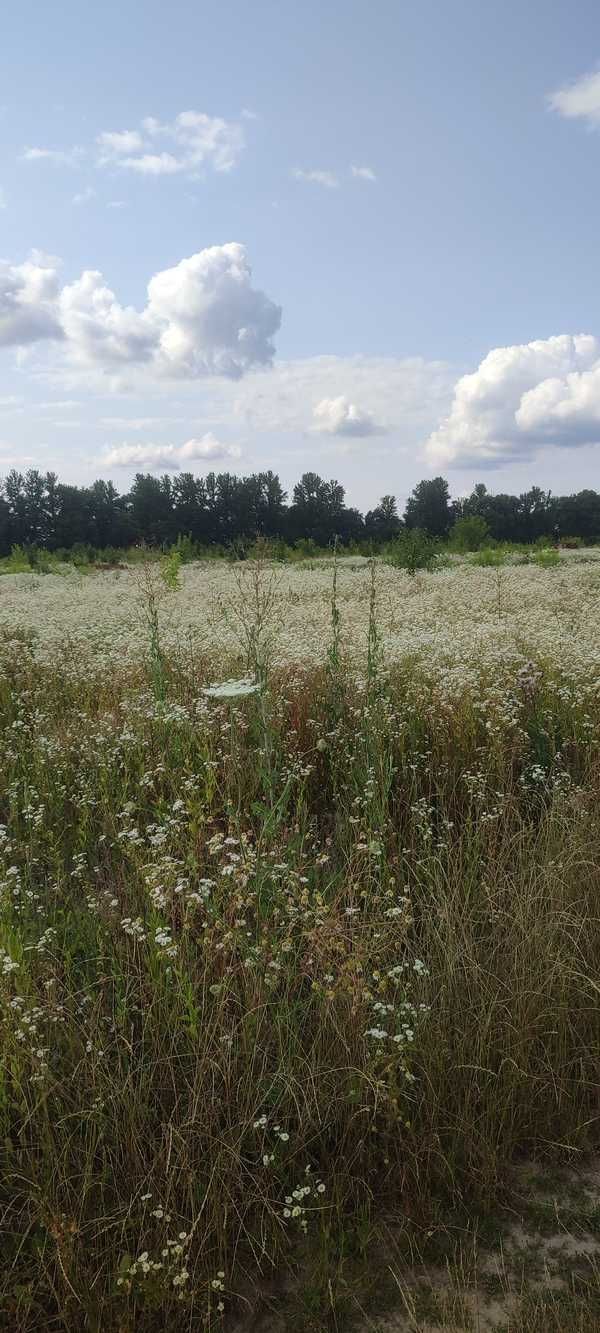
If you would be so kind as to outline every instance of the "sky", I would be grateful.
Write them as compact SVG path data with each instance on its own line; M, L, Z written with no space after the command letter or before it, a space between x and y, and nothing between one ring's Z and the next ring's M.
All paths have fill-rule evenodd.
M33 466L81 484L103 475L126 491L137 471L277 471L288 488L308 468L345 484L348 502L366 510L385 492L404 500L420 477L444 474L456 496L483 479L490 490L521 492L534 483L559 494L600 484L600 319L597 290L600 201L600 10L594 0L507 0L500 6L478 0L303 1L231 0L225 7L189 0L109 0L93 8L75 0L4 0L0 62L0 472Z

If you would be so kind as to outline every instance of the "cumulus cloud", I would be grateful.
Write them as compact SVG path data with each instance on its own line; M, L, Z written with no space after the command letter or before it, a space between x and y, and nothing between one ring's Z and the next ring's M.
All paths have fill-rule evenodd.
M156 349L156 331L151 325L144 312L138 313L134 308L121 306L111 289L106 285L100 272L88 269L76 281L63 287L58 300L59 317L70 352L78 361L92 365L110 365L150 361Z
M238 379L252 366L270 366L274 353L273 340L281 321L281 309L253 285L245 248L237 242L207 248L154 275L148 284L146 305L142 311L121 304L98 271L88 270L72 283L59 287L56 267L38 255L20 266L0 265L0 343L21 345L48 338L63 338L68 356L77 364L100 369L146 366L156 375L182 379L216 375Z
M180 113L173 121L163 123L153 117L143 119L140 128L103 132L97 137L98 165L115 167L145 176L178 175L197 176L201 168L210 167L218 172L228 172L236 166L244 146L244 133L241 123L191 110Z
M543 443L565 447L600 442L600 343L593 335L558 335L526 344L494 349L484 359L474 373L465 375L456 384L450 414L429 437L425 452L433 466L470 465L495 466L510 458L528 457Z
M372 168L368 166L363 166L351 165L351 173L353 177L367 181L373 182L377 179L376 174Z
M335 173L329 170L293 168L291 175L297 180L317 184L325 188L332 189L338 188L339 184L339 180Z
M314 429L327 434L350 437L364 437L383 433L383 428L376 423L371 413L362 409L343 395L338 397L322 399L314 408L313 413Z
M152 470L177 471L194 463L211 463L218 460L227 459L238 460L242 454L238 446L222 444L210 431L199 439L191 439L182 445L129 444L125 443L115 447L108 451L101 460L105 467L143 467Z
M549 107L563 116L570 119L581 119L587 122L589 126L596 128L600 127L600 69L581 76L570 84L551 94L548 98Z
M206 249L155 275L148 285L147 317L159 332L157 358L165 372L184 377L215 373L237 378L252 366L270 363L274 354L272 339L280 326L281 310L266 295L251 286L251 274L244 247L236 242Z
M20 265L12 265L0 260L0 346L18 345L23 346L44 339L61 339L63 335L57 308L59 287L57 266L51 259L35 252L29 260Z

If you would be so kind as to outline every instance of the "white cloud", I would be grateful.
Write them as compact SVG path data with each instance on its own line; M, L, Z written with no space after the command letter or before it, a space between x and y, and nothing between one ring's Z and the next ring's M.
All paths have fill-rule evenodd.
M73 204L79 206L88 203L95 197L96 193L92 186L88 186L83 190L75 194L72 200Z
M520 430L535 438L566 447L600 442L600 346L597 363L590 370L569 372L565 377L548 379L524 394L516 414L517 424Z
M7 206L6 202L6 198L4 190L0 186L0 211L6 209Z
M108 132L103 132L97 138L97 142L102 152L106 152L107 160L112 160L120 155L128 156L143 149L144 141L139 131Z
M351 165L351 173L353 177L372 182L376 181L377 177L376 174L372 168L368 166L361 166Z
M176 471L196 462L211 463L218 460L227 459L238 460L242 454L238 446L224 444L209 432L199 439L191 439L181 446L145 444L122 444L111 449L100 460L105 467L144 467L153 470L165 470Z
M431 435L426 446L426 455L433 466L472 465L495 466L511 458L527 458L543 443L566 447L600 442L600 343L593 335L558 335L545 340L491 350L474 373L465 375L456 384L450 414Z
M594 128L600 127L600 70L579 77L570 84L556 91L548 97L548 103L551 109L569 119L582 119Z
M72 410L81 408L81 400L67 399L57 400L55 399L41 402L35 405L40 410Z
M334 172L327 170L323 170L315 169L307 170L299 168L294 168L291 173L294 178L301 181L318 184L329 189L334 189L339 187L339 181Z
M192 377L205 374L222 374L236 378L252 365L269 364L274 354L272 338L280 326L281 311L266 295L251 286L251 273L243 246L236 243L206 249L157 274L149 283L147 315L159 332L158 360L166 373Z
M143 313L138 313L134 308L121 306L112 291L105 285L101 272L87 270L76 281L63 287L58 301L59 317L69 350L76 360L91 365L114 365L120 363L150 362L156 349L156 331Z
M98 425L102 428L109 428L113 430L120 430L147 431L158 426L162 427L166 424L171 425L175 423L182 424L188 419L183 417L161 416L130 417L125 416L108 416L100 418Z
M120 200L112 200L108 201L106 207L110 209L116 210L120 210L127 207L126 201Z
M34 252L31 259L20 265L12 265L0 260L0 346L16 345L21 347L41 339L59 339L64 336L58 316L57 305L59 287L57 269L50 258Z
M208 460L220 458L240 459L242 450L237 445L225 445L218 440L209 432L199 439L190 439L177 451L178 457L181 461L191 461Z
M320 185L328 189L335 189L339 187L340 181L338 174L334 171L321 169L306 169L297 167L292 169L291 175L297 180ZM363 166L351 165L350 174L354 178L374 183L377 179L375 171L369 166Z
M158 377L189 378L216 375L239 378L252 366L269 366L275 353L272 339L280 326L281 310L262 292L253 287L245 248L237 242L207 248L154 275L148 285L148 298L143 310L122 306L99 272L88 269L76 280L59 289L56 266L39 253L21 266L0 265L0 343L19 346L47 338L63 338L67 354L74 363L98 369L146 366Z
M142 120L141 129L102 132L97 138L99 152L98 165L102 167L111 166L131 171L139 175L154 176L178 174L197 177L202 168L210 167L218 172L227 172L236 166L244 146L244 132L240 122L227 120L191 110L180 113L172 122L162 123L152 116Z
M360 408L356 404L349 401L344 395L334 398L326 398L317 403L313 411L314 430L332 435L356 437L363 437L383 433L383 428L376 423L371 413Z
M315 427L314 404L331 400L334 387L334 399L353 405L363 420L369 419L390 436L390 448L415 447L434 427L450 406L456 375L448 364L413 358L326 355L278 363L268 373L258 370L236 385L232 403L231 387L217 381L210 381L209 401L205 402L206 420L228 426L237 421L245 434L272 432L279 436L284 432L312 435Z
M39 161L46 161L54 165L74 167L79 165L84 154L84 150L79 145L67 150L60 150L36 147L26 148L22 154L22 160L30 162Z
M141 175L170 175L178 173L185 168L183 163L170 153L163 152L157 154L145 153L138 156L123 159L121 165Z

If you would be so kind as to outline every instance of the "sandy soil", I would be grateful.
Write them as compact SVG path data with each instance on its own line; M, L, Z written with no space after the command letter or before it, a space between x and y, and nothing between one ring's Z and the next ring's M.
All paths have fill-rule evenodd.
M452 1265L408 1265L391 1252L385 1268L398 1294L395 1302L387 1300L385 1313L373 1308L361 1315L357 1298L356 1316L344 1315L340 1323L333 1315L322 1323L303 1318L293 1292L284 1298L285 1312L277 1310L280 1303L273 1295L265 1301L258 1300L252 1315L236 1325L236 1333L298 1333L302 1330L333 1330L337 1333L460 1333L482 1333L510 1329L517 1319L520 1332L524 1327L518 1318L524 1299L570 1291L573 1273L597 1286L600 1279L600 1160L581 1168L557 1170L551 1174L532 1163L521 1164L516 1174L516 1204L513 1219L504 1217L498 1242L490 1247L478 1243L476 1235L466 1238ZM589 1325L590 1333L600 1324Z

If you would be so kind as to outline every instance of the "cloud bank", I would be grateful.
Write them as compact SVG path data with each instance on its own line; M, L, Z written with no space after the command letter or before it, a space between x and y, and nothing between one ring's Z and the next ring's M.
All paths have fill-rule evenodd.
M48 339L61 340L70 360L79 365L103 370L144 365L158 376L193 379L217 374L237 380L252 366L270 366L275 351L272 340L280 326L281 309L251 283L251 271L243 244L233 243L209 247L154 275L148 284L146 305L142 311L121 304L98 271L88 270L73 282L60 287L57 262L36 253L22 265L0 264L0 345L18 347Z
M217 439L209 432L199 439L191 439L181 446L148 444L144 443L132 444L127 443L114 447L99 460L104 467L138 467L150 470L176 471L187 468L194 463L202 462L206 463L227 458L238 460L242 451L236 446L225 445Z
M525 344L493 349L483 360L475 372L463 376L456 384L450 413L428 439L424 453L434 467L472 465L494 467L510 459L528 458L543 444L569 447L600 442L600 343L592 334L570 335L565 334Z

